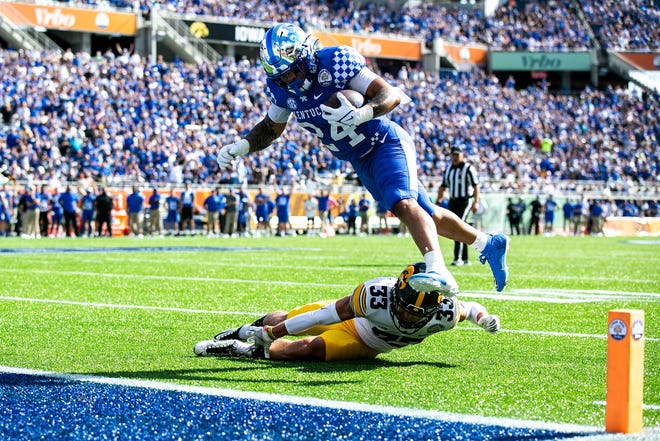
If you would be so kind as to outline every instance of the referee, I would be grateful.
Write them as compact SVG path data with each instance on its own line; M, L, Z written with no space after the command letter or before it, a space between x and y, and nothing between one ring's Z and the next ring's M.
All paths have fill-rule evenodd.
M465 162L463 152L461 146L456 145L451 148L451 164L444 173L442 183L438 191L437 203L439 204L444 198L444 193L448 188L449 198L448 209L460 218L465 221L471 209L476 212L479 200L479 183L476 174L470 164ZM454 261L450 264L455 266L468 265L472 265L468 258L468 246L461 242L455 241L454 246Z

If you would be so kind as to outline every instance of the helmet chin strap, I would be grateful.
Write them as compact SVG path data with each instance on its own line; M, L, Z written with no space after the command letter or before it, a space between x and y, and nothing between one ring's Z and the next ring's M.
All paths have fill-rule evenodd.
M306 67L302 66L298 68L303 75L303 77L294 81L287 86L288 90L293 94L298 96L306 93L310 89L312 84L312 80L308 78Z

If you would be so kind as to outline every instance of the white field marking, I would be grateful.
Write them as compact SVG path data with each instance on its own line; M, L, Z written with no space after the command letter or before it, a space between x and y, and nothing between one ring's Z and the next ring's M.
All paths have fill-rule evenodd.
M204 314L233 315L260 316L265 314L242 312L234 312L206 310L168 307L149 306L137 305L113 304L75 301L48 299L28 298L16 297L0 296L0 300L11 301L19 301L35 303L44 303L68 305L101 308L132 309L162 311L183 313Z
M631 292L596 290L533 289L516 289L508 290L504 293L498 293L494 291L486 291L474 290L461 292L460 296L488 298L498 300L532 301L554 303L569 303L607 301L624 297L628 300L632 300L636 298L643 298L660 299L660 293L644 292ZM355 284L306 282L267 280L232 279L221 277L202 277L155 275L86 272L80 271L30 270L24 270L5 268L0 268L0 272L29 274L54 274L95 277L162 280L239 283L321 287L340 288L354 288Z
M542 276L537 274L521 273L516 275L516 279L553 280L561 280L568 281L572 280L587 281L614 281L616 282L621 281L621 277L612 277L600 276L596 277L592 276L587 277L582 275L569 275L555 274ZM635 283L656 283L657 279L635 279Z
M260 312L252 313L248 312L238 311L205 310L182 308L135 305L116 304L47 299L0 296L0 301L9 301L56 304L101 308L149 310L184 313L225 315L236 316L249 316L254 317L262 316L266 313ZM605 339L607 334L589 334L571 333L548 331L522 330L501 329L500 333L509 333L526 334L559 337L594 338ZM458 330L477 331L482 329L476 326L459 326L454 329ZM660 341L660 338L645 337L645 341Z
M0 268L0 272L11 272L24 274L28 273L35 274L55 274L81 276L117 278L123 278L161 280L193 281L204 282L251 283L249 284L264 283L278 285L329 287L345 287L354 285L340 284L335 284L308 282L297 282L269 280L257 280L235 279L212 277L166 276L168 275L151 275L129 274L105 273L74 271L35 270L24 270Z
M240 391L228 389L181 385L177 384L155 381L115 378L78 374L70 374L0 366L0 372L23 375L42 376L69 381L73 381L120 386L154 389L158 390L191 393L237 399L247 399L310 407L318 407L359 412L368 412L399 416L423 418L442 421L489 425L501 427L522 428L567 432L593 432L602 433L602 428L594 426L552 423L494 417L487 417L401 407L372 405L363 403L274 394Z
M591 338L606 339L608 334L586 334L550 331L526 330L505 329L507 328L499 330L498 333L524 334L557 337L580 338ZM471 326L459 326L453 329L455 330L464 331L483 331L480 327L475 325ZM660 338L643 336L646 342L655 342L660 341Z
M654 297L660 299L660 293L648 292L624 292L613 290L587 290L567 289L563 289L559 292L569 295L585 295L600 294L613 295L617 296L621 294L626 295L635 295L649 297ZM524 289L514 290L517 292L526 292L534 294L536 293L550 295L557 295L558 290L543 288L530 288L528 289Z
M645 410L660 411L660 405L650 404L643 404L643 409ZM594 401L593 404L601 406L605 406L606 405L606 401Z

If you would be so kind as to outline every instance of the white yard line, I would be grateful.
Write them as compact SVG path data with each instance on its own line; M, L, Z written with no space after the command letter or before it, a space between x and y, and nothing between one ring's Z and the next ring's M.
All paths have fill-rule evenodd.
M245 316L256 317L264 315L266 312L255 312L210 310L140 305L120 304L76 301L57 299L29 298L25 297L5 296L0 296L0 301L26 302L56 304L100 308L123 309L151 310L181 313L226 315L237 316ZM527 334L545 336L576 338L592 338L605 339L607 334L586 334L561 332L526 330L503 329L499 332L506 333ZM457 327L456 330L481 330L481 328L468 326L466 327ZM645 337L645 341L651 342L660 341L660 338L649 337Z
M645 410L656 411L660 411L660 405L648 404L643 404L643 409ZM607 402L603 401L594 401L593 404L601 406L605 406Z
M71 374L0 366L0 372L23 375L42 376L69 381L89 382L90 383L154 389L158 390L200 394L238 399L248 399L288 404L302 406L310 406L353 411L358 412L370 412L398 416L414 417L453 422L478 424L568 432L589 432L602 431L600 427L581 425L551 423L494 417L487 417L401 407L372 405L363 403L274 394L233 390L229 389L182 385L178 384L154 381L116 378L77 374Z
M487 298L498 300L534 301L553 303L576 303L602 301L625 298L627 300L642 299L646 301L660 300L660 293L652 292L629 292L601 290L579 290L527 288L528 289L513 289L500 293L493 291L474 290L461 292L460 296ZM306 282L267 280L256 280L220 277L201 277L158 275L149 275L114 273L105 273L78 271L34 270L23 270L7 268L0 268L0 272L24 274L49 274L94 277L119 278L150 280L165 280L234 283L263 284L291 286L301 286L343 288L353 289L356 284Z
M52 299L31 298L0 296L0 301L15 301L20 302L43 303L81 306L86 307L103 308L126 309L151 310L158 311L164 311L182 313L205 314L232 315L258 316L264 313L233 312L195 309L153 306L118 304L76 301Z

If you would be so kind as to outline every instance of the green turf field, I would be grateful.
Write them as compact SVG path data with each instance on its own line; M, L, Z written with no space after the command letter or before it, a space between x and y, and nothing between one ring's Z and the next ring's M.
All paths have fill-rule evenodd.
M501 317L503 331L493 336L466 322L451 332L434 335L421 344L382 355L375 361L343 363L292 363L194 357L192 346L223 329L244 324L273 309L287 309L312 301L344 297L360 281L383 275L396 276L406 264L421 259L411 239L392 237L338 237L326 239L301 237L286 238L236 239L175 238L169 239L52 239L36 241L3 238L0 242L0 365L52 371L155 380L213 387L304 396L478 415L603 426L606 385L607 310L622 308L641 309L646 313L644 412L645 427L660 425L660 239L513 237L509 256L510 282L504 293L495 293L488 265L452 268L466 300L476 300ZM201 247L197 250L159 250L155 252L102 250L106 247ZM451 261L452 242L442 239L446 262ZM70 252L76 248L100 247L99 252ZM49 248L67 248L66 252L43 252Z

